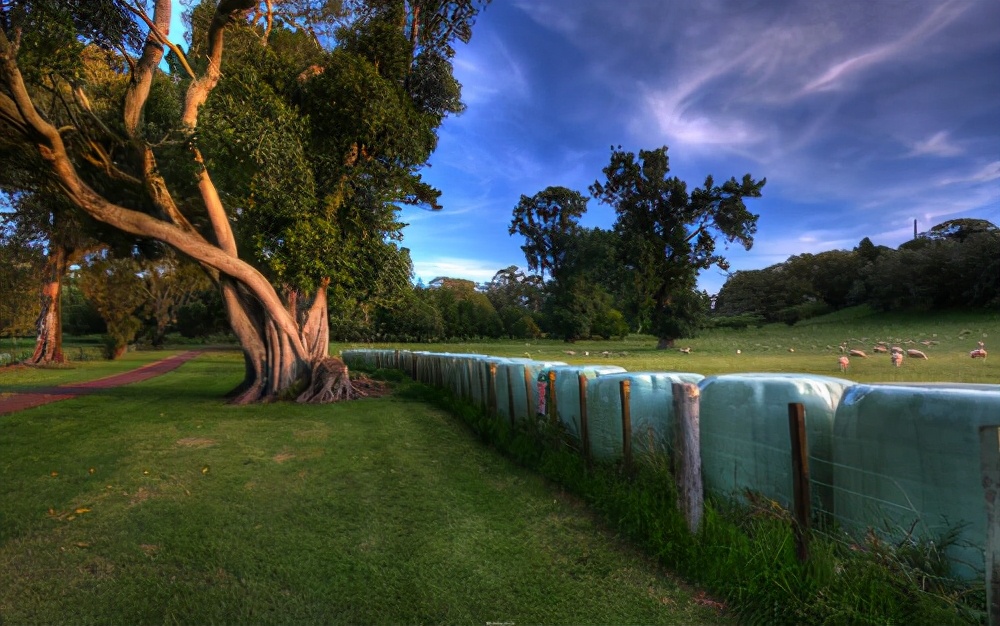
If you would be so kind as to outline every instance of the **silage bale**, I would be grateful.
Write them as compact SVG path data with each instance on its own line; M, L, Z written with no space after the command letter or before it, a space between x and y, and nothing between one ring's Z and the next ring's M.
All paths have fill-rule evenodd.
M986 522L980 463L979 427L1000 424L1000 385L956 384L860 384L847 391L836 414L834 429L834 510L837 521L858 535L870 528L878 529L884 538L895 543L920 539L937 541L946 532L958 529L957 544L945 548L957 576L971 579L983 574Z
M805 411L812 498L815 507L828 512L833 510L832 484L833 476L831 444L835 411L844 391L855 383L844 379L804 374L749 373L712 376L700 382L700 419L703 480L706 492L729 496L739 496L747 490L755 491L789 509L793 502L792 448L789 424L788 403L803 403Z
M674 383L697 383L705 377L700 374L673 372L623 372L603 375L592 381L588 381L587 398L588 434L591 458L607 461L621 459L623 454L623 440L621 386L622 381L629 381L630 391L630 410L632 429L632 448L637 454L650 453L663 450L671 440L674 424L672 387ZM580 420L578 411L572 425L567 428L580 435Z

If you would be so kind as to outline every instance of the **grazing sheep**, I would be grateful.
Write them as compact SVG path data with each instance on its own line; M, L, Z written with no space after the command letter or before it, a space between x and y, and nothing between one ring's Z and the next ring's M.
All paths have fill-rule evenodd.
M839 367L841 372L846 373L848 370L850 362L848 356L841 356L838 361L839 363Z
M855 349L851 349L848 354L851 356L854 356L862 358L867 358L867 354L864 351Z
M679 352L686 354L690 354L691 350L691 347L687 347L683 348L681 348L680 347Z
M572 356L576 355L576 352L572 350L564 350L563 353Z
M970 357L974 359L977 358L981 358L985 359L987 356L987 351L984 349L975 349L970 352Z
M896 367L900 367L903 360L903 356L902 352L898 352L894 351L890 356L892 364Z
M840 344L839 347L840 352L843 353L847 351L847 344L846 342Z
M926 354L919 350L913 349L907 349L906 352L907 356L913 358L926 359L928 358Z
M891 353L902 353L903 351L902 347L897 346L893 346L889 349Z
M795 352L794 348L790 348L792 347L788 348L788 352L793 353Z
M873 346L873 353L886 353L888 352L888 348L884 344L881 344Z

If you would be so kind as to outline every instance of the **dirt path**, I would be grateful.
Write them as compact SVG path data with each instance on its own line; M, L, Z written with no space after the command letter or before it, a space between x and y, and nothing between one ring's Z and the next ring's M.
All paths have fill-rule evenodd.
M143 381L164 374L177 368L185 362L203 354L204 350L192 350L145 365L130 371L95 380L52 387L41 388L37 391L25 393L16 393L0 398L0 416L29 408L82 396L96 391Z

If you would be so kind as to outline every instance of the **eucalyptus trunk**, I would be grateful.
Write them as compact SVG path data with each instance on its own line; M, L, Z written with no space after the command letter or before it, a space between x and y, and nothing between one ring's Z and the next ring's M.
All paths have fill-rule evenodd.
M45 278L41 291L41 302L40 313L36 321L36 340L34 352L27 363L40 364L62 363L66 361L62 348L61 293L62 281L68 266L68 250L57 244L52 244L46 263Z

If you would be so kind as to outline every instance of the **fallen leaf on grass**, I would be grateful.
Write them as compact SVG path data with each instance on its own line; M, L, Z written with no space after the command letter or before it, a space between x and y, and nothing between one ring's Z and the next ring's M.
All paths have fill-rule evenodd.
M693 599L696 604L711 607L717 610L725 610L726 606L722 603L711 599L707 597L706 593L702 591L697 594Z

